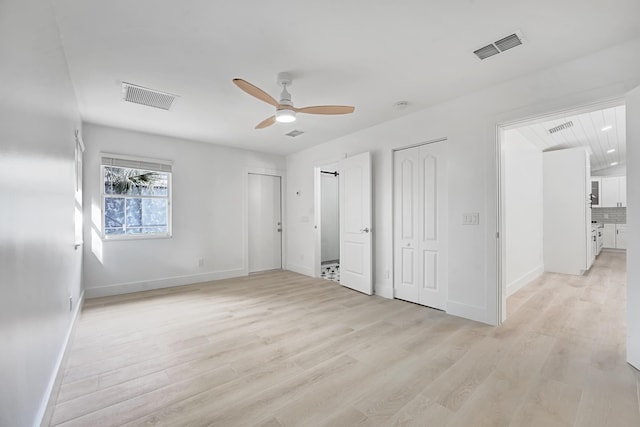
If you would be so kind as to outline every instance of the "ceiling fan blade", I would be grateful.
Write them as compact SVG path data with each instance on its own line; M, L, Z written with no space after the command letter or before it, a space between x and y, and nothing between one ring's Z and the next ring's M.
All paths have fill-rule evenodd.
M256 124L255 129L260 129L265 128L272 125L276 122L275 117L275 115L264 120L257 125Z
M234 78L233 83L237 85L241 89L250 95L255 97L273 106L278 107L278 102L272 97L264 91L256 86L242 79L238 78Z
M327 106L312 106L300 108L296 108L295 111L300 113L315 114L332 115L349 114L354 112L355 107L351 106L325 105Z

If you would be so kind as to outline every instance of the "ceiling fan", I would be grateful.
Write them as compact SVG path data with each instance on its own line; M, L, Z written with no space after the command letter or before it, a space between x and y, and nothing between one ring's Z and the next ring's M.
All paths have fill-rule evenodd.
M277 83L283 88L281 93L279 102L260 88L242 79L238 78L233 79L234 84L250 95L267 103L277 108L275 114L256 125L255 129L260 129L268 127L276 122L285 123L289 123L296 120L296 113L316 114L325 115L334 115L349 114L354 112L355 107L351 106L330 105L320 106L312 106L300 108L294 107L291 100L291 96L287 90L287 86L292 85L292 79L288 73L278 73Z

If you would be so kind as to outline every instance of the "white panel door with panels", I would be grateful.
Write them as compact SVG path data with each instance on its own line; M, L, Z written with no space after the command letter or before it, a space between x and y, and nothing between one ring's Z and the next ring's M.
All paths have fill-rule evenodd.
M369 295L373 295L372 270L372 243L371 232L372 220L371 169L370 154L367 152L344 159L339 162L340 177L339 184L340 212L340 281L342 285Z
M446 171L446 145L445 140L398 151L394 153L394 287L394 297L434 308L445 309L447 297L447 194Z
M278 269L282 269L282 252L281 195L281 177L277 176L249 173L248 178L248 234L249 254L248 266L250 273Z

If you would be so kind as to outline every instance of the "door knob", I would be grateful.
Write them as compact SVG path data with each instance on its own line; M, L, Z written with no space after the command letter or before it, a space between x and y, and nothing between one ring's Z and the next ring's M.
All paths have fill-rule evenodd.
M371 232L369 231L371 230L367 227L366 227L362 229L361 228L360 232L367 233Z
M282 230L282 228L277 228L277 232L281 232Z

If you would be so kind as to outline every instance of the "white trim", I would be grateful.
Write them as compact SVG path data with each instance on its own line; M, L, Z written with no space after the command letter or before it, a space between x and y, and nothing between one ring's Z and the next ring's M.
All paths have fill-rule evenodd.
M489 321L486 317L491 313L487 313L487 307L474 306L450 300L448 300L446 307L446 313L452 315L488 324L493 325L493 322Z
M509 295L506 282L506 265L504 258L506 254L505 225L504 189L505 185L503 173L503 163L501 158L504 131L520 127L528 123L541 122L557 118L585 113L616 106L625 105L625 96L616 96L592 102L554 110L550 112L539 114L531 114L515 119L496 120L496 131L495 154L497 162L496 180L497 194L496 200L497 206L497 228L498 234L496 252L496 267L497 279L495 284L497 291L496 319L499 326L506 318L506 300Z
M313 277L321 277L322 251L322 208L321 204L322 196L322 169L329 168L334 169L338 171L339 162L337 160L336 162L320 164L315 164L314 169L314 229L315 237L314 241L313 272Z
M248 174L254 174L276 176L280 177L281 221L281 226L282 230L281 237L281 268L285 268L287 264L287 241L288 233L287 229L286 204L286 170L255 167L248 166L243 168L243 188L244 194L242 200L243 236L242 236L244 260L243 261L243 267L244 275L249 275L249 217L248 213L249 195L249 183Z
M155 163L161 165L173 167L173 161L164 159L160 159L147 157L113 153L107 152L98 152L101 166L106 164L102 163L104 158L117 159L125 160L134 162L149 163ZM162 172L166 172L168 171L162 170L158 170ZM129 166L125 167L133 168Z
M394 297L393 286L389 284L381 285L383 284L375 284L374 287L374 294L381 297L389 299L394 299Z
M101 219L100 237L103 242L110 241L141 240L145 240L159 238L172 238L173 207L172 206L173 184L173 171L153 171L167 175L167 196L139 195L127 195L117 194L109 195L105 193L105 167L109 167L109 165L103 164L102 160L99 168L100 174ZM132 234L106 234L105 213L105 200L107 197L112 198L122 198L126 199L145 198L167 200L167 233L146 233ZM134 168L127 167L129 170ZM140 226L141 229L146 226Z
M541 276L544 272L544 266L545 265L541 264L513 281L507 285L506 291L507 297L509 297L529 283Z
M314 272L312 267L310 270L310 268L293 264L288 264L286 268L286 269L306 276L313 277L314 277Z
M68 353L79 315L84 303L85 295L84 290L80 296L79 300L75 307L70 324L54 366L54 369L48 383L47 387L36 416L34 426L49 426L53 412L53 408L56 402L63 376L65 363L69 353Z
M237 277L246 276L244 269L236 269L231 270L172 277L159 279L113 284L85 289L87 299L145 291L188 285L205 282Z

